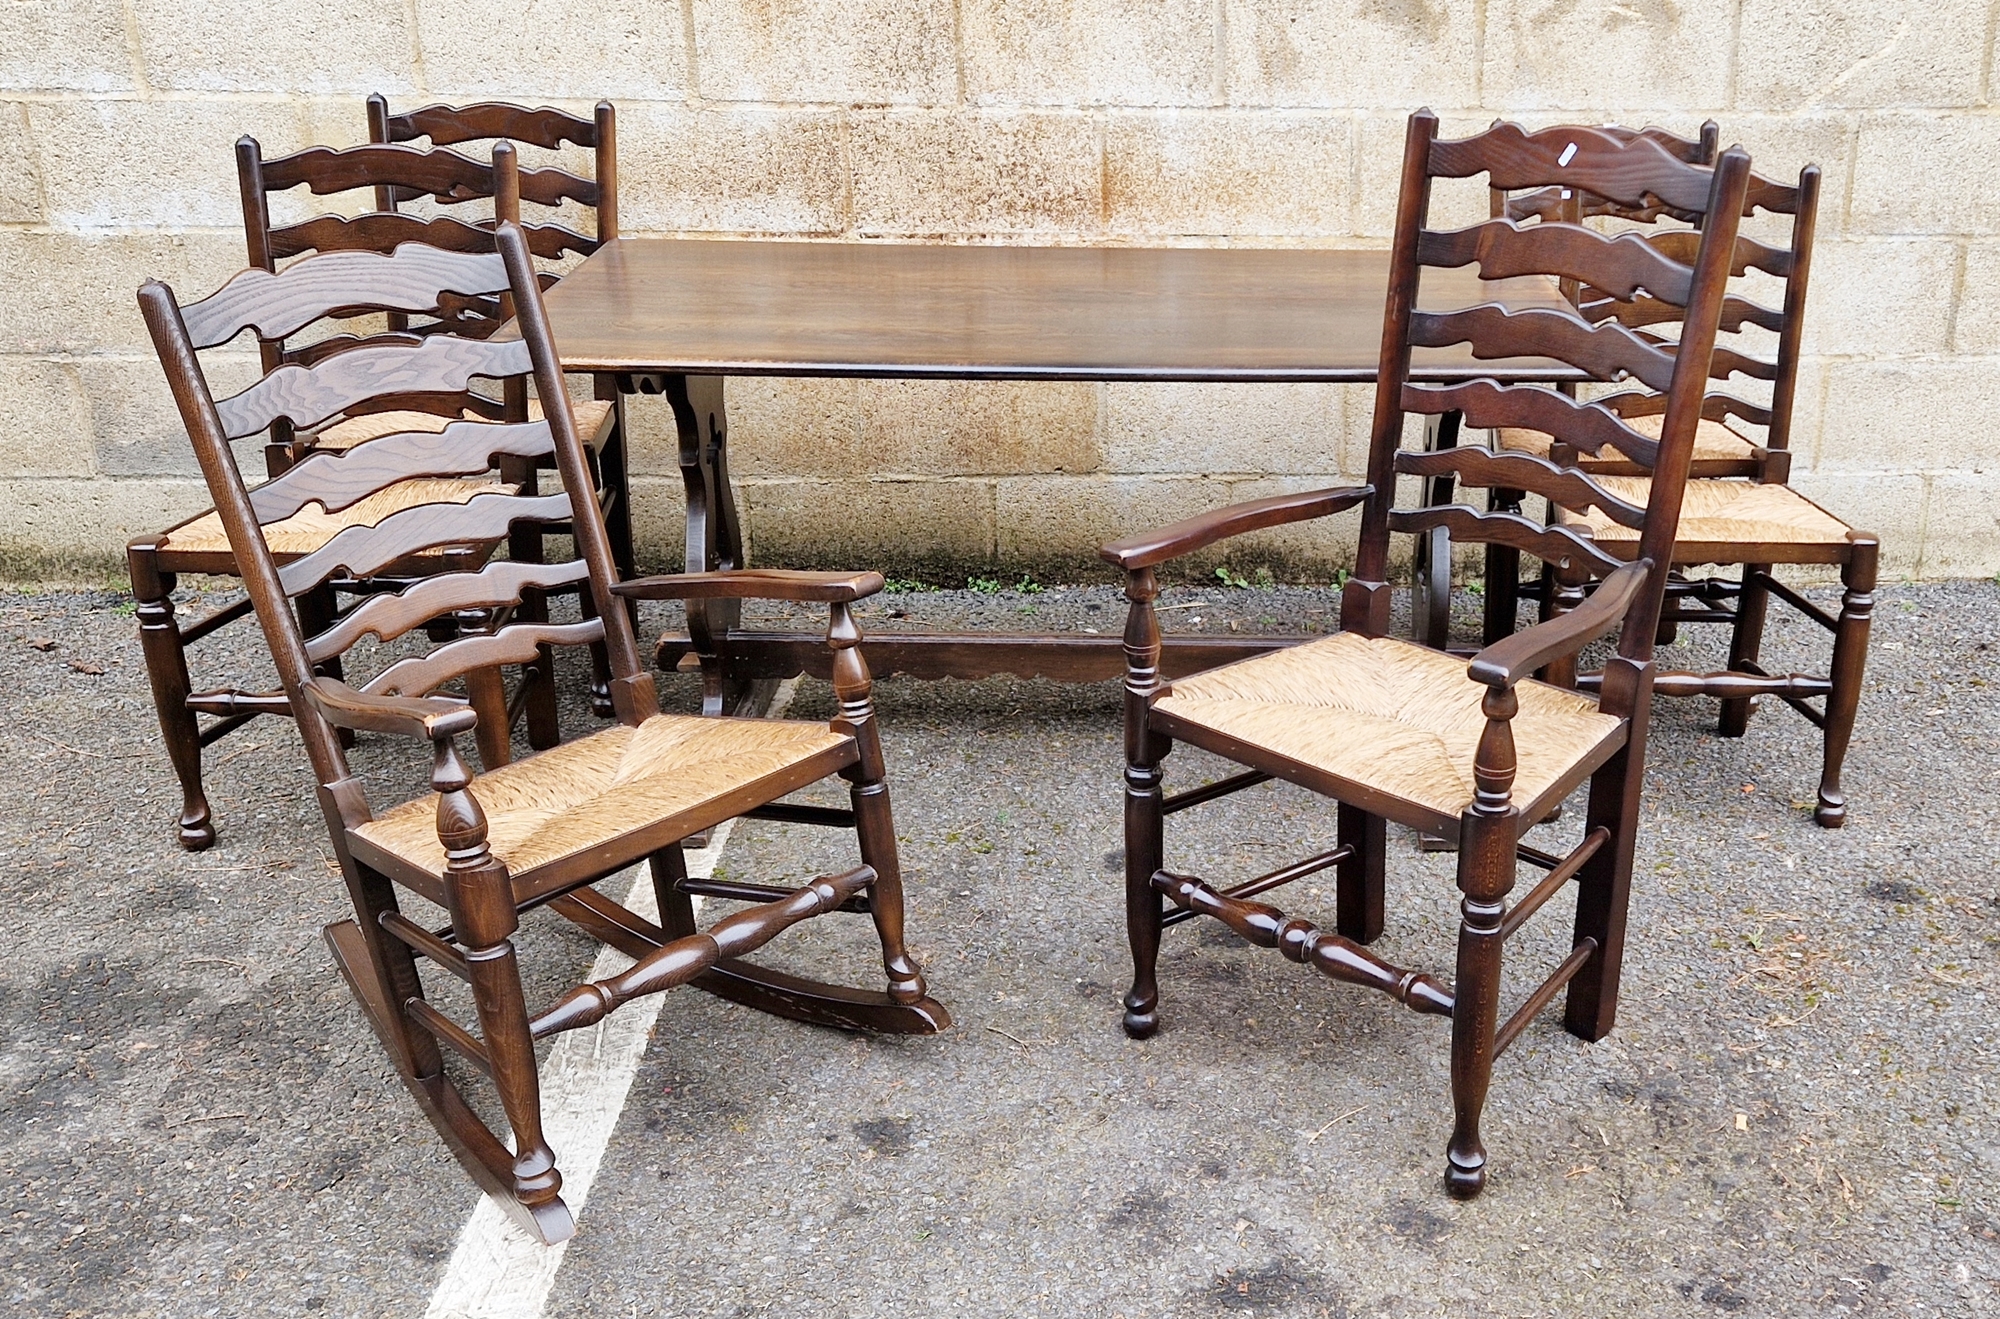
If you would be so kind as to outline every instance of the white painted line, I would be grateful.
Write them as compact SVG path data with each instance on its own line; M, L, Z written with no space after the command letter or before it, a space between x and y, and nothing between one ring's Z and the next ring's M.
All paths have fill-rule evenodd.
M544 1130L563 1176L562 1196L580 1225L586 1200L666 996L658 993L626 1005L589 1030L560 1036L540 1074ZM543 1247L518 1227L487 1197L481 1194L463 1230L426 1313L426 1319L539 1319L569 1243ZM734 824L732 820L714 830L708 847L685 854L690 876L710 879ZM628 872L634 879L624 905L650 920L659 919L649 871L643 862ZM615 975L632 965L632 959L608 947L599 954L586 978L595 981ZM781 717L796 688L795 678L780 685L768 717Z

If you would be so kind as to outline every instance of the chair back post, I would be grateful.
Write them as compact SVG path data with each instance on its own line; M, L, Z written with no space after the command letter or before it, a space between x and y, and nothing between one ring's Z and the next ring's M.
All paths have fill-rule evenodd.
M506 265L516 302L517 321L532 362L537 392L554 441L555 455L565 486L573 492L573 534L579 554L588 563L592 596L603 626L607 656L613 677L610 686L613 705L621 722L634 727L659 711L653 679L641 660L628 607L609 588L618 578L603 517L590 493L594 487L582 439L578 433L526 235L518 224L509 220L496 226L496 242Z
M603 243L619 236L617 144L615 106L608 100L597 102L594 113L596 136L594 147L594 175L598 190L597 221L596 237Z
M1665 407L1657 465L1652 473L1647 516L1639 538L1638 558L1650 560L1649 584L1625 619L1618 654L1641 664L1651 659L1673 555L1681 505L1709 377L1709 371L1750 177L1750 156L1737 146L1721 154L1713 170L1707 216L1709 222L1702 234Z
M366 114L368 125L368 139L371 144L390 144L392 140L389 131L389 113L387 99L379 92L370 94L366 100ZM397 210L397 199L394 188L387 183L374 186L374 206L376 210L392 212Z
M1770 421L1765 448L1775 451L1788 451L1802 343L1804 312L1816 226L1822 172L1817 164L1809 164L1801 170L1796 191L1796 208L1793 216L1790 266L1783 307L1783 321L1776 353L1777 374L1773 384Z
M250 502L249 495L177 301L168 285L149 279L138 292L140 308L218 514L234 548L234 556L319 783L329 786L350 777L336 731L300 697L304 682L314 674L299 625Z
M1426 107L1412 114L1408 122L1382 334L1375 406L1373 417L1367 478L1371 491L1364 505L1355 573L1343 587L1340 628L1371 637L1385 636L1389 627L1390 587L1387 581L1389 518L1397 490L1393 456L1400 445L1405 416L1398 390L1385 384L1406 379L1411 355L1409 328L1419 283L1417 245L1428 210L1430 191L1429 151L1438 134L1438 118Z

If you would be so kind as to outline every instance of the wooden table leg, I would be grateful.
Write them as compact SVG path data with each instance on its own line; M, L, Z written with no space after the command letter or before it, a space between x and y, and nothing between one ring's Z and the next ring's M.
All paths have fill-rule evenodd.
M723 376L674 375L666 377L666 395L674 415L679 445L679 461L687 498L685 572L694 573L746 567L740 519L728 478L726 450L727 435ZM689 631L704 677L703 714L757 716L767 712L776 687L775 680L736 676L728 672L718 642L740 622L741 602L733 598L686 602Z

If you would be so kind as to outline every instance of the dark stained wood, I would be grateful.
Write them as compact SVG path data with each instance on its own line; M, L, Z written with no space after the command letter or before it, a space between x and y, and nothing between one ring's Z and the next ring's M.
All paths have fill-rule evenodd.
M318 397L342 378L351 403L430 379L439 360L482 360L521 416L528 372L547 413L545 423L460 423L441 435L368 442L348 458L312 457L282 477L261 511L237 464L228 423L197 364L195 343L172 290L149 282L139 301L297 725L356 918L327 931L343 972L407 1086L474 1179L546 1242L573 1231L555 1157L543 1135L535 1037L587 1024L631 997L690 982L773 1011L853 1028L929 1032L949 1024L904 945L902 889L880 740L849 599L881 588L879 575L752 574L717 582L675 581L686 594L777 589L831 601L826 639L839 709L823 744L760 774L736 774L695 806L632 810L632 820L546 863L513 870L492 845L480 786L458 753L457 738L475 731L488 766L505 757L506 699L493 676L504 663L548 666L555 646L601 644L608 698L618 720L633 728L660 714L625 604L611 591L618 569L546 316L527 235L508 220L494 234L522 338L503 346L441 332L409 341L367 345L306 368L282 365L264 378L289 382L266 396ZM862 866L696 932L685 900L663 892L664 931L583 888L646 858L671 882L689 834L774 802L835 772L848 781ZM357 491L441 468L455 473L521 461L523 449L552 452L561 489L546 495L485 494L412 506L279 565L263 526L297 508L302 490ZM414 300L439 263L407 249L386 266L360 267L329 253L233 286L229 311L247 324L284 320L304 299L349 308ZM376 813L347 762L343 734L352 729L431 742L436 834L444 869L364 831ZM574 991L538 1019L527 1012L515 943L521 911L545 903L617 943L657 941L628 974ZM342 571L366 577L428 545L501 540L521 521L565 520L578 557L568 564L511 561L481 569L446 558L438 574L338 617L327 582ZM841 911L866 911L880 944L884 989L870 992L766 972L738 960L800 919ZM490 1078L512 1137L511 1151L459 1095L442 1067L443 1048L461 1054ZM337 667L364 636L411 638L427 630L436 644L349 685ZM469 1026L425 999L417 956L469 981L476 1021ZM557 625L534 607L537 592L574 581L589 588L584 620ZM400 914L399 888L446 908L450 926L432 933ZM320 262L364 272L351 288L340 290ZM471 702L429 693L462 676ZM148 560L150 599L172 590ZM343 376L342 362L366 355L368 370ZM487 725L498 696L499 736Z
M865 865L836 876L823 877L776 900L734 914L715 924L709 931L677 939L646 954L625 971L609 979L578 986L532 1019L531 1031L538 1038L595 1024L615 1009L634 998L675 988L693 981L725 957L736 958L759 948L797 922L838 909L848 900L875 883L876 873Z
M1451 312L1416 312L1411 319L1411 343L1417 346L1440 347L1468 344L1473 355L1483 360L1503 359L1520 355L1525 345L1537 343L1587 372L1594 380L1615 381L1633 377L1657 389L1664 389L1673 376L1674 357L1613 321L1592 327L1569 312L1532 309L1512 313L1498 306L1480 306Z
M1388 261L1381 252L1346 250L1063 248L635 239L610 243L547 294L553 327L570 370L738 375L985 379L1367 381L1372 379ZM1565 306L1549 282L1524 279L1485 287L1468 272L1446 272L1432 290L1440 307L1492 300L1514 309ZM1461 350L1419 354L1419 378L1486 376L1538 380L1577 374L1553 362L1477 365Z
M1531 134L1506 123L1462 142L1439 142L1435 115L1423 110L1409 120L1381 335L1375 409L1356 573L1343 585L1342 629L1388 642L1391 534L1416 533L1436 564L1449 565L1447 533L1544 560L1560 588L1546 622L1496 640L1466 666L1484 720L1471 759L1471 801L1455 817L1393 775L1377 776L1202 712L1210 700L1163 703L1156 567L1185 551L1282 517L1221 515L1106 545L1105 558L1127 565L1125 771L1126 919L1134 969L1123 1025L1136 1038L1159 1028L1158 952L1164 926L1159 893L1289 957L1452 1018L1451 1087L1455 1121L1446 1152L1445 1189L1457 1199L1478 1195L1488 1180L1481 1121L1496 1056L1568 985L1567 1028L1591 1040L1610 1030L1615 1007L1641 784L1654 643L1665 599L1675 534L1748 179L1748 156L1732 148L1711 169L1688 164L1652 139L1567 126ZM1163 864L1163 763L1175 742L1188 742L1244 767L1213 794L1275 776L1337 801L1342 867L1335 936L1247 898L1260 880L1224 894ZM1392 818L1457 845L1461 913L1454 989L1382 961L1359 946L1381 931L1385 821ZM1413 348L1471 340L1479 357L1558 359L1599 380L1634 375L1664 395L1661 440L1645 441L1608 410L1540 390L1483 382L1417 389ZM1520 684L1539 668L1568 664L1587 641L1615 627L1620 638L1597 709L1608 718L1601 738L1562 745L1567 770L1533 792L1517 792L1518 740L1547 735L1534 722L1517 729ZM1478 292L1439 309L1435 267L1475 264L1575 291L1593 282L1682 303L1678 344L1656 343L1606 317L1595 326L1573 307L1471 306ZM1580 895L1570 952L1503 1027L1498 1016L1505 939L1574 878ZM1507 221L1445 235L1426 230L1432 178L1486 174L1498 213L1511 189L1565 189L1557 225L1520 230ZM1690 262L1678 262L1637 239L1604 240L1571 227L1581 194L1599 194L1631 205L1701 211L1708 219ZM1518 512L1524 490L1541 488L1601 507L1640 535L1629 565L1568 527L1541 525ZM1562 860L1522 846L1521 836L1587 780L1592 790L1584 844ZM1555 438L1547 461L1457 445L1459 421L1488 424L1531 416ZM1653 481L1644 507L1615 497L1575 464L1578 446L1645 455ZM1402 449L1408 411L1440 416L1430 453ZM1506 905L1522 857L1552 871L1511 913ZM1489 510L1445 502L1459 484L1489 489ZM1422 487L1423 506L1398 507L1399 484ZM1590 569L1607 578L1587 601L1579 591ZM1272 882L1325 861L1321 856L1272 872ZM1455 768L1444 786L1456 797L1466 788ZM1259 661L1248 660L1237 676L1252 684ZM1431 625L1427 640L1442 646L1447 628ZM1261 514L1323 515L1279 506ZM1361 668L1327 681L1365 681Z
M438 477L483 474L497 467L502 457L538 458L554 451L545 421L503 425L469 421L450 424L442 432L418 431L386 435L345 451L315 454L250 492L252 504L260 520L267 523L289 517L310 504L318 504L327 512L339 511L400 480L418 476Z
M1621 561L1598 546L1596 541L1566 526L1541 524L1514 512L1482 512L1464 504L1393 510L1386 521L1390 530L1415 534L1436 527L1447 528L1455 539L1501 544L1526 552L1559 568L1574 562L1588 564L1607 574L1622 566Z
M458 253L418 244L389 254L366 251L327 253L295 276L289 268L285 277L255 267L239 273L215 293L179 309L195 349L218 346L250 328L262 340L282 340L331 312L345 307L424 311L436 305L441 292L482 293L506 286L505 275L497 256Z
M1561 223L1535 225L1524 229L1504 220L1494 220L1456 231L1426 231L1419 241L1418 260L1429 267L1450 268L1477 263L1483 279L1496 280L1528 276L1553 268L1574 272L1572 277L1623 300L1644 290L1667 302L1684 306L1691 284L1690 254L1672 256L1636 234L1621 234L1608 238L1576 225Z
M1458 412L1464 425L1480 428L1522 427L1560 436L1573 448L1586 455L1597 455L1610 448L1649 468L1657 461L1658 444L1618 420L1620 415L1603 400L1583 404L1554 390L1503 386L1484 380L1451 386L1405 386L1401 401L1404 409L1427 414Z
M451 392L465 389L476 377L495 378L519 374L524 364L518 341L494 343L441 334L428 337L414 347L394 343L357 346L310 367L293 364L281 366L244 391L217 404L218 413L232 438L256 434L281 417L302 428L330 419L356 403L393 388L398 394L414 391Z
M1465 484L1490 488L1517 488L1544 494L1574 508L1596 507L1621 525L1636 528L1642 525L1647 511L1612 494L1585 472L1526 453L1466 446L1424 453L1406 452L1397 454L1397 471L1407 474L1432 477L1450 473L1463 478Z
M1118 635L957 633L923 634L873 633L861 645L871 670L881 675L923 679L996 677L1045 678L1067 683L1115 681L1124 673L1125 651ZM800 632L733 631L712 642L714 658L730 673L746 680L773 680L807 674L823 679L831 676L831 662L818 635ZM1301 636L1220 636L1176 635L1163 640L1161 667L1165 677L1180 676L1300 643ZM660 637L656 652L657 667L670 672L702 656L702 644L689 636L670 634Z
M1102 547L1099 556L1127 570L1152 567L1239 534L1326 516L1360 505L1370 492L1367 488L1338 488L1269 497L1235 504L1138 536L1114 541Z
M1160 871L1152 884L1181 907L1215 917L1257 945L1277 949L1289 960L1312 966L1334 979L1379 990L1419 1013L1449 1016L1453 1013L1453 993L1431 976L1396 967L1342 936L1319 930L1306 921L1289 917L1274 907L1221 894L1200 879Z

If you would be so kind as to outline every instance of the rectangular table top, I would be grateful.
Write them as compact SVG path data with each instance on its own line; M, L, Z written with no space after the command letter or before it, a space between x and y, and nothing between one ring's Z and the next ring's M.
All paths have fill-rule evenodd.
M1381 250L971 246L932 244L621 238L607 244L549 291L547 303L557 344L568 370L699 374L1015 380L1286 381L1369 382L1377 373L1389 254ZM1564 306L1553 282L1538 277L1485 283L1468 270L1424 270L1419 305L1441 310L1495 301L1511 310ZM1421 379L1565 380L1577 374L1560 363L1526 359L1478 363L1461 347L1416 350L1412 371Z

